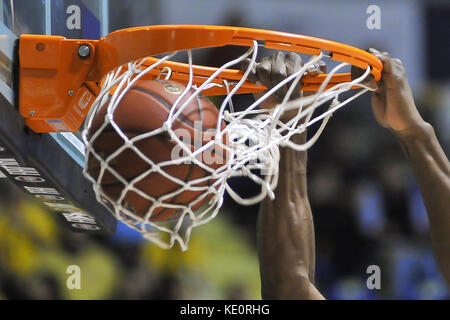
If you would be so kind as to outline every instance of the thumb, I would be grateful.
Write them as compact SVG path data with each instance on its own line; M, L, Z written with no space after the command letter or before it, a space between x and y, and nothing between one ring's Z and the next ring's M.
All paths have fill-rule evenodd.
M255 62L252 67L248 76L248 79L253 82L255 83L258 79L257 77L256 70L257 63ZM250 66L252 60L248 58L247 58L242 61L241 62L239 67L242 72L246 72L247 70Z
M372 102L371 100L372 109L374 116L376 120L381 126L386 127L388 126L386 122L386 103L384 95L382 93L375 91L372 95Z
M376 90L378 86L377 81L374 79L373 75L369 73L367 77L360 82L361 84L374 90ZM352 81L362 76L362 75L367 71L360 68L353 66L351 68L351 79Z

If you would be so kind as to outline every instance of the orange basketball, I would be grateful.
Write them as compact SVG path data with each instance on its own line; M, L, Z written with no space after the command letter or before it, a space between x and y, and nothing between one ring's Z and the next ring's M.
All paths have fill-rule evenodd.
M133 85L124 96L113 113L113 120L129 139L149 132L161 127L168 118L170 110L177 99L185 89L184 85L173 81L151 80L142 80ZM206 98L199 95L188 104L172 124L172 130L183 129L190 134L191 142L187 146L194 152L194 139L197 138L196 147L201 139L201 146L213 139L212 129L216 128L219 113L215 105ZM131 148L127 148L110 161L107 165L129 182L151 169L151 165ZM151 136L134 143L141 153L156 164L171 160L173 148L177 145L165 131L159 134ZM164 176L160 173L153 171L134 184L135 188L156 199L180 189L181 185ZM124 139L120 137L112 125L108 124L92 144L93 150L105 160L120 147L124 144ZM208 176L210 173L196 164L190 162L174 165L170 165L161 167L164 172L184 182L190 181ZM140 217L144 217L150 208L153 202L130 190L125 194L123 205ZM99 183L107 196L117 202L125 186L107 168ZM206 191L196 191L186 190L163 201L163 203L187 205ZM160 206L153 209L150 221L162 221L175 218L179 213L177 209ZM88 134L88 140L101 126L105 120L108 103L104 104L94 118ZM89 174L98 181L100 171L100 163L93 155L87 153L87 166ZM224 152L218 151L220 147L214 146L214 161L203 162L211 168L216 169L226 163ZM205 204L211 197L207 196L193 207L194 211ZM215 181L211 178L193 186L209 186ZM186 101L194 92L192 88L183 98L182 102ZM183 105L179 103L177 109ZM222 129L226 126L223 122Z

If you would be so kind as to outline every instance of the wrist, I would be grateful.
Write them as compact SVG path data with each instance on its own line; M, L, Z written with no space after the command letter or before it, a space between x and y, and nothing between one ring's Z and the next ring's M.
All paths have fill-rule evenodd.
M397 131L393 130L394 134L400 139L402 140L419 139L428 139L434 133L434 129L433 128L430 124L423 120L421 120L410 127L406 129Z

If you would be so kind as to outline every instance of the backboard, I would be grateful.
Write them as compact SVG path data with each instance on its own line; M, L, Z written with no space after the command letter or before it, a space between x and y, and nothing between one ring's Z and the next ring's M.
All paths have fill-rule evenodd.
M82 175L82 168L84 164L84 147L77 133L65 133L37 134L25 128L23 118L17 113L17 81L14 71L17 66L16 54L19 36L24 33L41 34L55 34L70 38L80 38L97 39L108 33L108 0L102 0L0 0L0 179L8 179L43 203L48 209L53 210L58 217L74 231L101 233L113 233L117 222L96 200L91 185Z

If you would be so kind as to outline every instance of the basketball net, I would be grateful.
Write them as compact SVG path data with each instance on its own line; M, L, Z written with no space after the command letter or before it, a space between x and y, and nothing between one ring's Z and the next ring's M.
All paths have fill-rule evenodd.
M171 248L177 241L184 251L187 247L192 229L208 222L216 216L223 203L223 196L226 191L238 204L251 205L258 203L266 197L275 198L274 191L277 185L280 154L279 147L288 147L298 151L307 150L317 141L333 113L369 90L375 90L361 84L370 73L370 67L357 79L327 87L333 75L350 64L342 63L333 68L314 94L293 100L289 99L302 77L321 60L328 57L324 52L312 57L299 70L268 91L261 97L241 111L235 111L232 98L245 81L256 62L258 51L258 43L254 41L253 46L242 56L225 64L221 67L198 87L193 84L193 67L191 50L187 50L189 69L189 79L185 89L174 104L166 121L162 127L129 139L115 122L113 114L121 100L134 83L144 78L149 72L174 56L177 52L169 54L150 65L145 65L146 59L131 62L109 73L104 79L101 90L87 118L83 136L86 147L86 158L95 157L101 164L100 174L94 179L85 167L84 174L93 184L97 200L103 204L114 214L116 218L139 232L147 239L164 248ZM214 139L193 151L187 147L173 129L173 123L190 102L205 90L218 85L227 88L227 94L219 109L219 115ZM156 164L143 154L135 144L139 141L163 133L168 135L183 152L181 157ZM149 169L130 181L124 178L109 165L118 155L127 149L131 149L149 164ZM162 196L155 198L139 190L135 185L151 173L158 173L179 185L178 189ZM104 160L93 148L94 141L109 124L124 141L123 145ZM207 171L209 176L189 181L183 181L168 174L163 168L182 163L192 163ZM244 198L234 191L227 182L230 177L248 177L262 188L256 196ZM238 83L229 83L225 80L221 85L212 81L224 70L238 64L249 56L251 61L242 78ZM123 201L126 195L130 190L153 203L143 219L136 215ZM102 190L101 181L106 171L114 175L124 186L119 199L112 199ZM222 165L216 169L211 168L201 160L201 153L218 146L228 154ZM157 208L177 209L180 214L172 221L154 222L149 219ZM261 108L261 104L279 89L289 83L289 88L282 102L270 109ZM317 131L309 140L302 144L294 143L292 137L301 133L316 122L321 122ZM108 103L106 115L103 123L95 133L89 136L88 131L96 114L105 103ZM186 191L201 191L201 195L188 204L173 204L169 200ZM361 87L357 93L341 102L338 97L356 86ZM171 71L168 67L160 76L170 80ZM196 91L180 105L180 103L192 87ZM206 204L197 210L192 209L209 198ZM214 181L211 185L198 187L207 180ZM283 117L288 111L291 117ZM226 127L222 126L224 120Z

